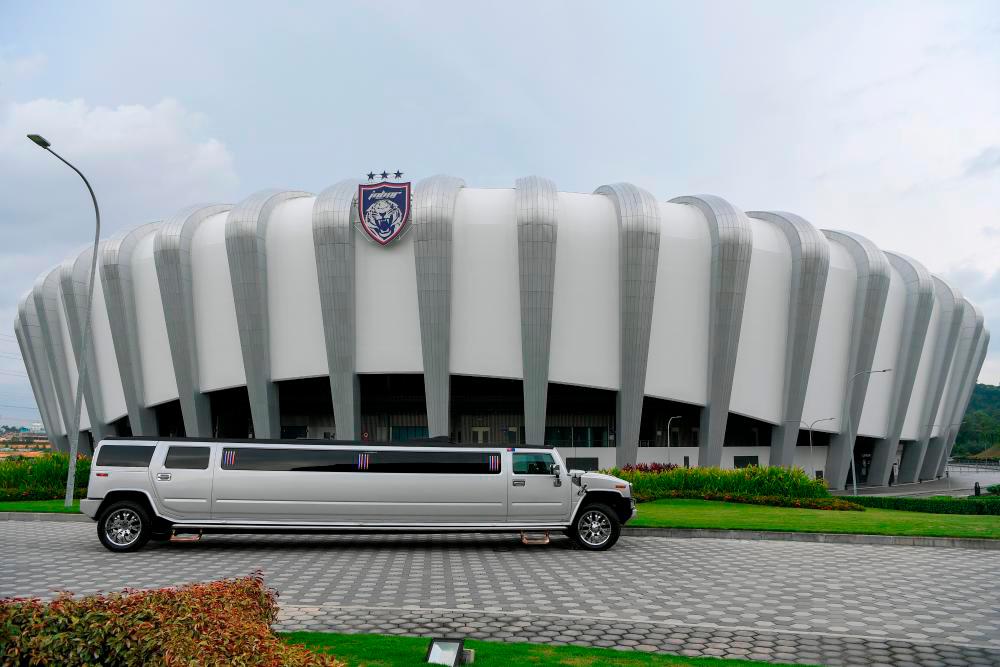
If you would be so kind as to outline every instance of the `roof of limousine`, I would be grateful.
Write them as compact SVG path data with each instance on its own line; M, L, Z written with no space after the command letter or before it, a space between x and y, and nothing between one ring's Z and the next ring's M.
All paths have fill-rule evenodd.
M351 440L311 439L247 439L225 438L167 437L109 436L102 441L171 442L216 443L257 445L272 444L299 445L327 445L348 446L364 448L383 447L445 447L474 449L515 447L519 449L552 449L553 445L512 445L496 443L473 444L452 442L447 436L398 442L370 442Z

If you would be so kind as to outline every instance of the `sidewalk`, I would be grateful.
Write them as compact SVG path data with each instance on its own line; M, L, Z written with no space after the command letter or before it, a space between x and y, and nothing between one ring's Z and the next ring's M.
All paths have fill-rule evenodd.
M920 483L904 484L889 486L858 486L858 495L879 496L911 496L916 497L923 496L946 495L961 497L972 495L974 491L974 485L978 481L984 492L986 487L995 484L1000 484L1000 472L951 471L949 476ZM849 483L844 491L831 491L832 495L843 496L848 496L854 493Z

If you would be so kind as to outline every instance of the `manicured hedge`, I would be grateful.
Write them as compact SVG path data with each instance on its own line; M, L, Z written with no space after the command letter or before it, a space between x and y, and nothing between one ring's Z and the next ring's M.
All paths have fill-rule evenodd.
M704 493L695 493L680 491L668 492L666 498L695 499L770 506L825 510L852 511L863 511L865 508L846 499L835 497L813 498L795 498L776 496L749 496L736 494Z
M610 470L606 472L632 483L634 497L639 501L647 501L674 496L674 492L685 493L683 497L698 498L708 494L728 494L752 497L813 498L830 497L824 481L811 479L800 468L764 467L754 466L738 469L700 468L683 468L661 465L659 470L649 471L634 467Z
M866 507L941 514L984 515L1000 515L1000 496L995 499L990 497L968 498L929 498L907 497L877 496L852 496L850 500Z
M269 628L277 616L276 592L265 587L259 572L249 577L147 591L126 590L121 593L75 598L65 593L47 605L37 600L0 600L0 665L53 665L68 666L101 665L107 667L204 665L285 666L343 666L333 657L312 653L302 646L283 643Z
M0 500L47 500L64 498L69 462L69 455L55 452L35 457L12 457L0 459ZM77 460L75 497L81 498L86 496L86 488L89 478L91 461L88 457L80 455Z

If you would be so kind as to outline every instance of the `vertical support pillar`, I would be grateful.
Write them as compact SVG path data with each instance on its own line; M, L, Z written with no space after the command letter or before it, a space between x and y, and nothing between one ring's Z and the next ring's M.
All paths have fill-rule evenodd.
M712 195L676 197L672 202L692 205L699 209L708 221L712 242L712 255L707 382L707 402L701 416L699 454L699 467L720 467L736 364L752 251L752 233L750 225L744 214L727 201Z
M850 254L855 264L857 277L851 328L849 355L843 399L844 412L841 419L840 432L831 439L827 457L826 476L831 489L841 489L845 487L853 453L858 424L863 408L870 375L865 374L854 377L857 372L871 370L890 283L890 270L887 258L872 242L859 235L847 232L822 230L828 240L842 245Z
M516 217L518 244L524 409L526 443L532 445L544 444L550 352L555 263L558 228L558 192L552 181L535 176L516 180Z
M359 381L356 371L356 258L354 226L358 181L343 180L321 192L313 203L312 224L327 359L337 439L360 439L360 396Z
M415 186L412 218L417 289L429 437L449 436L450 432L450 347L452 255L455 204L460 190L465 184L460 178L438 175L421 180Z
M748 212L747 216L768 222L778 227L784 234L790 246L792 262L788 310L781 422L772 429L770 465L792 467L812 363L829 269L829 246L821 232L800 216L782 212Z
M627 183L618 183L600 187L594 192L610 198L614 204L619 224L619 260L620 382L616 407L616 462L619 467L636 463L646 376L658 261L661 222L660 205L649 192Z

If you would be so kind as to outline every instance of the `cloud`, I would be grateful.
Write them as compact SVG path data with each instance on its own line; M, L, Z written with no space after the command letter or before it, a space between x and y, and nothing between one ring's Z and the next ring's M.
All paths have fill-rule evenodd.
M33 77L40 73L45 67L47 63L47 58L41 54L34 54L34 55L12 58L6 58L0 54L0 87L6 82L13 79L28 79Z
M967 161L965 171L965 176L970 177L983 175L989 172L1000 169L1000 146L993 145L985 148L975 157Z
M92 241L94 220L90 199L77 174L24 138L27 133L42 133L59 153L84 172L94 187L102 212L102 237L106 238L124 228L165 217L186 206L201 202L232 202L236 198L238 181L230 151L219 141L206 135L207 118L168 98L154 105L91 106L83 100L37 99L0 108L0 267L0 331L11 336L18 298L30 289L37 276ZM29 393L27 380L1 373L0 384L6 392ZM25 372L19 361L8 360L3 369ZM18 348L7 340L2 351L15 354Z

